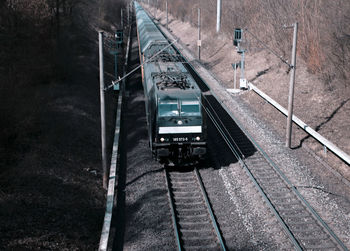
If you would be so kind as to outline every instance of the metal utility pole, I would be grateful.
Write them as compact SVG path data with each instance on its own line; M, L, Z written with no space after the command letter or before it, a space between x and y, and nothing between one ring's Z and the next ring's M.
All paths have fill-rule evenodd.
M168 30L168 1L166 1L166 27Z
M198 45L197 43L198 47L198 60L200 60L200 55L201 39L201 11L199 7L198 9Z
M218 33L220 32L221 20L221 0L217 0L217 21L216 32Z
M123 10L121 7L121 29L123 29Z
M286 143L286 147L291 148L291 143L292 123L293 110L294 94L295 75L296 67L296 56L297 38L298 24L297 22L293 24L294 28L293 43L292 56L290 81L289 92L288 107L287 128Z
M99 31L99 58L100 80L100 100L101 122L101 140L102 158L103 180L103 188L107 190L107 180L108 176L107 169L106 146L106 132L105 111L105 97L104 86L105 88L104 79L104 69L103 48L103 31Z
M154 0L154 19L156 19L156 10L157 12L156 4L156 0Z
M129 25L129 21L130 11L130 5L131 4L127 5L127 27Z
M238 64L234 63L234 89L236 89L236 79L237 65Z
M241 61L241 67L240 65L241 69L241 77L240 81L243 80L244 82L245 78L244 76L245 60L245 50L243 50L245 49L241 50L241 56L242 54Z

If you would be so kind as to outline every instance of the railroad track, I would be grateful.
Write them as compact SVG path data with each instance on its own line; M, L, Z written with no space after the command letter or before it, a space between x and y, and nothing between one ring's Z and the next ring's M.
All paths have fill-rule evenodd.
M280 169L268 156L247 132L243 132L242 127L236 124L237 119L234 119L217 100L212 94L204 95L204 106L209 118L223 138L260 193L265 201L280 223L293 244L296 250L314 250L318 249L329 250L349 250L336 235L299 192L297 188L293 185ZM184 65L196 81L202 92L206 92L210 89L184 57ZM175 227L180 224L176 222L177 214L173 215ZM181 244L182 231L178 232L179 242ZM172 178L167 176L168 186ZM177 51L181 54L177 48L173 46ZM187 178L186 174L183 178Z
M330 250L348 250L342 242L309 204L283 173L280 169L253 140L248 138L245 134L213 96L206 96L205 108L208 116L233 153L247 173L282 226L297 250L313 250L317 249Z
M201 178L197 168L192 169L194 170L184 172L174 171L166 169L165 172L168 190L169 199L171 207L173 223L178 250L226 250L224 242L214 215Z

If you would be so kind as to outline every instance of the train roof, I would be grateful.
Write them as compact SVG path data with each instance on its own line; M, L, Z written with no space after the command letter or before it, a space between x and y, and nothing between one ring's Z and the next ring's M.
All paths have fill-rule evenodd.
M137 22L137 26L139 34L140 44L141 53L143 54L147 48L151 46L151 44L169 44L167 40L159 30L141 6L141 5L136 2L135 1L136 18Z
M181 63L167 62L161 62L161 65L156 62L148 65L152 65L149 69L152 71L151 74L152 81L156 88L156 93L160 99L195 99L199 96L201 92L196 83L192 77Z
M139 36L140 49L142 54L144 54L145 59L149 60L144 66L144 74L146 78L145 83L146 90L150 90L154 85L155 89L155 93L160 100L173 99L200 99L201 92L193 78L182 63L182 57L171 47L167 48L163 51L160 51L166 46L170 44L140 5L134 1L135 6L137 25Z
M158 96L159 100L179 100L177 99L184 100L200 100L200 92L199 92L195 90L182 92L178 89L177 90L173 90L165 92L158 92L157 94L157 98Z

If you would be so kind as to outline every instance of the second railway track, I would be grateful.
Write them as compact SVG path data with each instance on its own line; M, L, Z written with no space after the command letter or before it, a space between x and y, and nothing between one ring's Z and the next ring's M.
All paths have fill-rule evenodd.
M182 172L171 170L165 170L169 199L171 207L174 228L176 240L178 246L178 250L226 250L225 245L208 198L204 186L197 168L194 168L192 171Z
M282 226L297 250L348 250L347 248L332 230L310 205L299 192L297 188L293 185L280 169L269 157L252 138L247 137L240 127L236 124L214 96L207 95L205 105L208 116L230 149L262 195L264 199ZM199 75L195 79L200 80Z
M267 155L255 141L245 133L241 127L236 124L233 118L218 101L214 95L210 94L206 94L204 100L204 104L207 115L232 152L245 170L278 220L281 224L287 235L297 250L348 250L344 243L341 241L333 231L304 198L299 192L297 188L292 184L280 169ZM188 62L184 64L192 75L203 92L207 92L209 89L207 85L192 66ZM188 61L184 58L184 62Z
M296 187L292 184L254 141L244 133L213 95L207 94L205 106L210 117L232 152L250 177L281 224L297 250L313 250L317 249L336 250L348 250L345 246L299 193ZM208 198L199 174L196 169L183 172L167 169L165 173L172 216L178 250L225 250L225 245ZM209 89L204 82L197 74L190 64L185 64L203 91L208 93Z

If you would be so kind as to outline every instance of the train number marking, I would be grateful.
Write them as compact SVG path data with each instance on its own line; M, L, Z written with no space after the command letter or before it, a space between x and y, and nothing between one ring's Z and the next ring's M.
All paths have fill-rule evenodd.
M178 138L173 138L174 143L175 142L179 142L188 141L188 137L176 137Z

